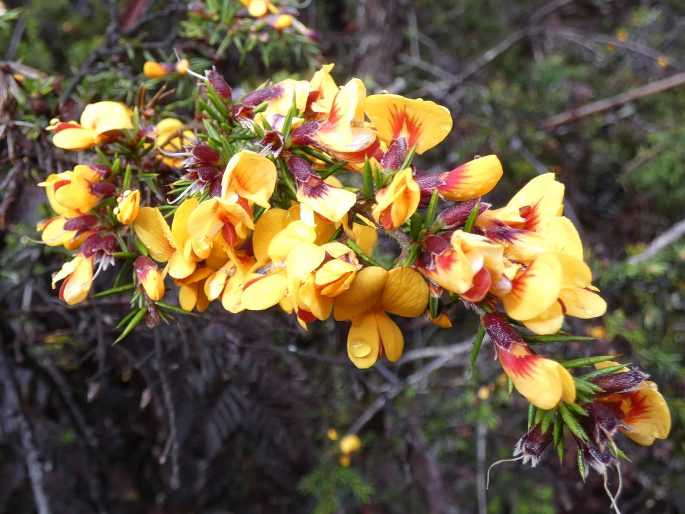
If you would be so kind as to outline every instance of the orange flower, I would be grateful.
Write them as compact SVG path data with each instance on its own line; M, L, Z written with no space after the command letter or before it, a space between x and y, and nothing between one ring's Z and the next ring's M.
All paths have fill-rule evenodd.
M519 332L514 329L504 318L497 314L491 313L483 316L482 323L497 349L500 362L505 372L509 376L518 392L534 405L542 409L548 410L557 406L561 400L567 403L574 403L576 396L576 390L574 381L567 369L557 362L535 354L525 342Z
M415 213L420 201L420 188L412 176L412 171L409 167L397 173L390 184L376 193L376 205L374 205L372 212L374 219L379 222L388 230L393 230L404 224Z
M126 129L132 129L133 125L130 110L123 104L118 102L105 101L86 105L78 124L74 121L62 122L58 121L48 129L54 131L53 144L60 148L71 150L82 150L105 143L118 135L119 131Z
M394 94L369 95L364 104L364 111L378 132L380 138L388 145L393 141L404 138L410 148L416 146L416 153L421 154L440 143L448 134L452 127L452 120L448 109L433 102L420 99L410 99Z
M437 188L443 198L456 201L463 201L473 199L486 194L494 188L503 174L503 168L497 156L493 155L478 158L440 175L440 182Z
M160 272L153 260L144 256L139 256L134 262L134 267L138 280L143 287L149 298L153 301L158 301L162 299L165 293L164 274Z

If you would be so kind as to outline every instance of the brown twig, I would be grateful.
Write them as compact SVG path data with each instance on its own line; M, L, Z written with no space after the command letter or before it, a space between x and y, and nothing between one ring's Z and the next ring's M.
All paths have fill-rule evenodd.
M576 108L567 111L556 115L550 118L541 125L543 129L550 130L554 128L607 110L626 103L660 92L685 84L685 71L667 78L638 87L629 91Z
M656 238L640 253L631 257L627 261L628 264L640 264L649 260L657 255L660 251L669 246L685 235L685 218L671 227Z
M23 451L23 455L27 469L36 507L38 514L51 514L51 510L44 484L44 475L39 452L35 444L33 430L22 409L16 382L11 367L11 362L6 359L4 348L4 341L0 341L0 375L4 388L4 398L11 416L15 418Z

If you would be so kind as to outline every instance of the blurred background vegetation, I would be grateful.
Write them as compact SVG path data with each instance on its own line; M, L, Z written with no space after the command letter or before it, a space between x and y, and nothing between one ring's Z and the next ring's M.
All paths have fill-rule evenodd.
M494 468L487 492L484 472L492 461L510 457L513 444L526 429L524 401L509 393L488 345L472 373L467 362L476 319L456 306L450 313L455 328L442 332L419 320L404 325L408 349L402 361L363 372L353 367L344 353L344 330L324 322L303 333L294 320L280 313L228 315L219 305L201 317L187 317L153 332L143 328L113 347L114 326L128 307L125 299L97 299L68 309L48 285L64 256L33 243L35 222L48 216L39 183L47 174L74 165L74 156L54 152L44 130L52 117L76 118L85 102L103 99L133 100L145 59L173 62L177 50L199 71L215 64L233 87L255 87L268 78L308 77L320 62L336 62L335 77L361 76L371 92L383 89L448 105L456 124L450 138L418 164L428 169L449 169L479 154L497 153L505 166L505 178L488 200L501 205L518 187L537 174L552 169L567 186L567 213L579 227L609 311L603 320L573 321L568 329L598 337L598 344L575 343L552 349L558 356L575 357L613 352L649 371L669 402L674 422L671 437L646 449L621 440L632 461L622 464L624 491L619 502L623 512L685 512L685 362L685 179L685 85L685 5L682 1L536 0L358 0L310 1L299 5L300 20L318 32L318 41L224 24L191 14L186 2L33 0L7 3L0 21L0 225L2 232L0 300L0 513L179 513L364 512L496 513L608 512L609 503L597 474L581 483L570 452L563 465L551 454L533 471L513 462ZM363 445L344 468L327 429L358 429ZM169 83L176 89L163 108L169 113L192 116L191 77ZM651 86L669 78L680 84L656 93ZM574 110L605 99L589 116ZM190 6L222 5L234 2L206 1ZM145 81L152 91L160 82Z

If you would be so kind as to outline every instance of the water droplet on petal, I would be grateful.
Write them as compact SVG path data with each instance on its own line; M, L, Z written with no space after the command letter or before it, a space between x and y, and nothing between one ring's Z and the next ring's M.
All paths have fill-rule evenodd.
M355 341L350 344L350 354L355 357L359 358L363 358L368 356L371 352L371 347L368 343L361 341Z

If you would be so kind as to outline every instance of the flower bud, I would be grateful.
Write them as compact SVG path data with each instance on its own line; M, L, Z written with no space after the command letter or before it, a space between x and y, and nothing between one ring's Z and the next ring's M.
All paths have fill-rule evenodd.
M115 193L116 189L115 185L109 182L99 182L91 186L91 191L95 194L102 197L107 197L111 196Z
M92 229L96 226L98 221L96 217L92 215L83 215L76 217L67 219L64 225L64 230L71 231L75 231L78 233L84 232Z
M117 199L118 206L113 210L119 222L125 225L131 224L138 216L140 201L140 190L125 190Z
M523 457L523 464L530 462L533 468L537 465L542 454L552 441L552 434L550 429L543 433L541 431L541 426L538 424L533 426L530 430L519 439L514 448L513 457Z
M404 137L400 137L392 142L385 153L381 161L381 166L385 169L395 171L399 170L402 164L408 149L408 143Z
M483 195L491 191L495 186L503 174L503 168L498 158L494 155L489 155L484 157L479 157L448 172L440 174L442 181L438 188L443 198L451 200L462 201L472 199Z
M205 76L210 84L221 98L225 100L231 100L232 96L232 91L226 80L221 76L214 66L212 69L205 71Z
M162 63L151 61L145 61L143 68L143 73L145 77L152 79L160 78L164 77L168 75L174 71L174 66L170 64L166 63Z
M149 298L153 301L158 301L162 299L165 292L164 277L155 264L149 257L141 256L134 261L134 268L139 281Z
M441 228L452 228L464 225L476 204L478 200L474 199L454 205L442 211L437 217L437 221ZM479 215L491 206L487 203L479 202L478 213Z
M630 370L630 371L615 373L596 377L591 380L592 383L602 388L605 393L612 394L626 393L636 390L643 381L650 376L638 370Z
M483 326L495 345L500 349L507 351L513 346L519 344L527 346L521 334L508 323L501 315L494 313L486 313L481 320Z

